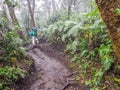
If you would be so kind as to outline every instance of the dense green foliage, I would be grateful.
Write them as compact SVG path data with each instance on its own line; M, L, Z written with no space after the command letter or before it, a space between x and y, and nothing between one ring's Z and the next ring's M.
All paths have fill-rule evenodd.
M15 30L11 30L13 31L5 32L3 34L3 38L0 42L0 90L10 90L10 86L14 84L18 79L26 77L25 76L25 70L22 70L21 66L19 64L22 60L22 63L26 56L25 48L24 50L22 43L23 44L22 40L19 37Z
M99 86L105 72L109 70L111 66L114 61L114 57L113 53L112 46L111 42L108 36L106 28L103 22L100 17L100 15L98 11L98 9L97 9L92 12L85 14L77 15L79 14L73 13L72 13L71 17L68 21L67 18L66 19L65 14L61 14L58 16L58 20L54 19L54 17L52 21L53 23L42 29L41 32L40 31L42 37L46 38L48 42L56 43L61 44L61 43L65 45L66 46L64 50L66 53L70 53L72 56L72 57L71 61L75 61L75 62L79 63L80 71L80 73L82 73L86 74L89 68L93 67L96 68L94 71L90 72L92 74L92 78L87 81L86 80L86 85L92 86L93 88L93 90L98 90L97 87L98 86ZM94 63L95 64L99 63L99 65L97 68L91 65ZM51 17L50 21L52 19Z
M16 68L14 68L10 66L5 66L7 67L0 67L0 89L5 90L10 90L9 85L13 85L17 79L18 80L21 76L23 79L25 75L24 74L22 71Z
M70 66L75 68L77 72L76 79L81 84L87 85L91 87L91 90L107 90L111 89L110 84L108 83L115 82L114 88L115 90L119 89L117 87L120 82L120 80L112 69L117 67L119 71L120 70L120 66L118 66L114 67L115 58L114 55L111 41L109 37L109 34L105 25L101 18L100 14L96 5L94 1L92 0L84 1L86 0L72 0L72 2L70 6L69 7L70 0L67 2L59 0L43 0L40 5L36 4L40 0L34 0L32 1L30 7L31 5L32 12L28 12L30 11L28 6L26 2L30 0L23 1L13 0L2 0L0 4L1 4L0 13L0 34L2 31L3 35L2 40L0 40L0 90L14 90L14 87L17 80L26 76L26 70L27 64L29 67L32 62L28 62L28 57L24 48L23 45L27 42L31 41L32 36L31 38L29 35L30 29L33 25L32 26L32 21L34 21L30 16L32 16L32 14L34 19L35 19L35 26L36 26L39 32L38 33L38 38L40 35L41 39L45 39L47 41L48 45L58 45L63 46L62 49L65 54L70 56L71 61L70 62ZM120 14L120 8L117 8L113 10L112 9L109 11L114 11L117 15ZM112 75L110 74L112 78L110 82L106 77L109 72L113 74ZM21 16L17 15L21 13ZM12 5L9 7L10 3ZM86 13L81 13L83 12L88 12ZM71 17L68 19L69 15ZM58 7L55 6L58 4ZM112 72L109 71L112 70ZM1 5L4 4L6 5ZM85 6L82 5L84 4ZM71 9L68 8L70 7ZM15 18L16 15L16 20Z
M13 31L9 32L5 34L4 33L4 37L3 41L2 41L0 46L1 50L5 50L4 51L3 57L2 54L0 58L2 58L0 60L6 61L10 62L8 61L12 59L10 58L17 58L15 59L20 60L20 57L24 55L25 53L24 48L22 46L22 40L18 37L17 33L14 32L16 31ZM4 55L6 55L7 53L6 59Z

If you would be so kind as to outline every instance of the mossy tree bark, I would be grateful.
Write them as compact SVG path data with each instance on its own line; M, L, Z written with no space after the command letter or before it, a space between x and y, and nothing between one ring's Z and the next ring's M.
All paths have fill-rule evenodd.
M20 26L14 11L14 7L10 1L8 0L4 1L6 2L9 12L9 14L12 20L12 22L14 25L15 27L17 25L20 29ZM18 30L17 32L20 38L23 39L23 35L22 31Z
M6 2L9 12L11 18L14 25L18 25L19 27L19 25L16 15L15 16L14 8L12 4L9 0L6 0Z
M115 14L115 9L118 8L120 8L120 0L96 0L97 5L101 14L102 18L105 23L107 27L112 41L115 54L117 60L116 63L115 61L116 65L120 65L120 15L116 13Z

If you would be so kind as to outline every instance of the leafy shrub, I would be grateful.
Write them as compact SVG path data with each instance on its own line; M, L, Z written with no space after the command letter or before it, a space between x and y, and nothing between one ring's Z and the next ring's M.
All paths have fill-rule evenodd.
M6 87L9 89L7 86L11 85L12 83L13 85L13 81L14 83L17 79L18 81L18 78L21 78L19 77L24 78L25 77L24 73L20 70L19 69L8 66L4 66L6 67L0 67L0 89L4 90Z
M22 57L26 55L25 49L24 49L22 45L23 43L21 39L20 39L16 33L17 32L12 31L4 34L4 39L1 44L0 46L1 50L4 50L4 55L3 53L0 57L2 58L0 60L6 62L11 62L9 61L13 58L16 58L16 60L20 60L21 58Z
M0 70L0 90L2 89L3 90L10 90L10 86L14 84L16 80L17 81L20 78L24 78L25 76L25 72L22 71L19 66L16 65L20 62L20 60L24 59L25 56L26 58L26 52L24 48L23 47L23 43L21 39L19 37L15 30L12 30L12 31L5 33L4 34L3 40L1 41L0 46L0 67L1 65Z

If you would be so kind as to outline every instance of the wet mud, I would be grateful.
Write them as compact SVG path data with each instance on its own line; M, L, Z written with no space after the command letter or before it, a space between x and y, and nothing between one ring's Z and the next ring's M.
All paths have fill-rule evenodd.
M80 87L73 84L76 82L73 74L67 65L64 59L66 59L61 54L54 50L49 50L47 51L44 44L40 44L42 45L37 45L37 46L31 49L28 49L28 46L27 48L27 52L29 56L33 59L35 66L35 71L28 77L30 78L27 78L20 89L23 90L70 90L72 89L66 89L70 87L71 88L72 85L78 88L74 90L89 90L87 89L80 89Z

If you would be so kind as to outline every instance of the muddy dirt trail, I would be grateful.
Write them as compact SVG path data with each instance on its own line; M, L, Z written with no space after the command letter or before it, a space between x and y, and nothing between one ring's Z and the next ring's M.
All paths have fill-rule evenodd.
M30 76L28 80L26 80L27 86L26 84L26 88L24 85L24 89L21 90L63 90L64 87L68 85L71 81L73 82L74 80L73 79L75 78L71 77L72 74L70 70L66 65L64 61L59 58L59 55L58 58L55 58L49 55L52 53L50 51L47 55L44 51L43 53L44 50L43 50L40 45L36 47L32 49L28 50L27 51L29 55L30 56L31 56L34 61L35 65L35 67L36 71ZM54 52L52 52L55 56L56 54L55 50Z
M81 85L79 89L67 89L69 86L69 85L73 85L73 87L77 85L75 83L75 85L73 84L77 81L75 81L73 73L71 71L67 65L65 61L64 55L62 55L58 52L57 51L50 48L46 48L45 45L46 44L40 44L35 47L36 48L29 49L28 46L26 47L28 55L31 56L34 62L35 69L31 75L30 73L30 76L23 82L22 83L20 87L20 90L89 90L84 88L81 87ZM78 86L76 87L78 88ZM52 50L49 50L50 49Z

